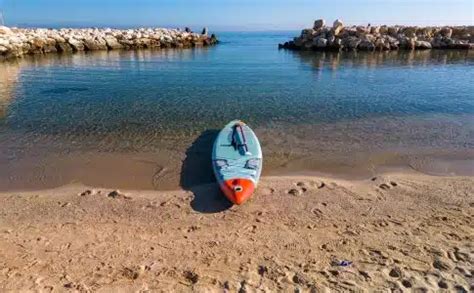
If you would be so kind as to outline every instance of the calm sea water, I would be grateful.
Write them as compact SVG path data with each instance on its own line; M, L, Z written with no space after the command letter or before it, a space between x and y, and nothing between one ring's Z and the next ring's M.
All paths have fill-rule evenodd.
M168 187L177 182L185 161L193 153L206 158L213 130L236 118L245 120L256 130L262 141L266 163L266 174L283 171L299 172L307 170L357 172L370 170L385 163L409 166L438 173L464 173L472 170L474 142L474 53L466 51L433 51L366 53L338 53L290 52L277 49L277 44L291 38L296 32L267 33L220 33L221 44L212 48L181 50L101 52L86 54L39 56L0 64L0 187L19 188L38 185L51 186L77 181L105 185L123 184L124 178L136 178L127 187ZM158 169L169 173L169 179L155 178ZM143 161L152 162L153 168L140 167ZM129 163L116 169L121 160ZM446 161L457 161L456 168Z

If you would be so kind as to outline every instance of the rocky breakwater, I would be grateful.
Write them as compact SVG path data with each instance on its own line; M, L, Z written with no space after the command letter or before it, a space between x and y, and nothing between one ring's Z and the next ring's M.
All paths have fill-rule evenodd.
M340 50L349 51L357 50L366 51L373 51L377 50L382 51L403 49L407 50L424 49L474 49L474 26L417 27L411 26L388 26L384 25L380 26L354 26L346 27L341 20L336 20L331 27L325 25L325 21L321 19L315 21L313 27L302 30L301 35L288 42L283 44L279 44L279 48L299 50L340 51Z
M175 29L153 28L145 28L122 30L108 28L104 29L92 28L94 29L45 29L39 28L31 29L9 28L4 26L0 26L0 60L15 57L20 57L24 55L39 54L58 52L69 52L103 50L135 49L150 48L185 48L215 45L218 41L214 34L209 36L206 27L200 34L191 32L187 27L185 30Z

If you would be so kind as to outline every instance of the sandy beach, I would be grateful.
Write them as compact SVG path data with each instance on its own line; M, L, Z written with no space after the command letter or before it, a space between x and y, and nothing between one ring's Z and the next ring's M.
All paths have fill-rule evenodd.
M172 191L140 191L94 188L81 185L69 185L54 189L22 192L1 192L0 201L0 291L78 292L143 292L147 291L170 292L375 292L468 292L473 290L474 226L474 177L436 177L408 171L401 173L390 173L363 180L346 180L318 177L264 177L253 199L241 206L230 206L213 183Z
M311 293L353 292L382 293L474 292L474 44L473 1L399 1L287 1L54 1L0 1L0 292L121 292L266 293L270 292Z

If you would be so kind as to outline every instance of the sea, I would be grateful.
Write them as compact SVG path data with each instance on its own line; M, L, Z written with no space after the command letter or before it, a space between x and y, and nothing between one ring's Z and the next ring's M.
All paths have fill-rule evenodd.
M55 187L72 184L131 189L170 189L185 188L214 182L210 159L212 144L220 128L233 119L241 119L254 129L262 145L264 160L263 176L287 176L307 174L365 180L386 172L416 172L437 176L474 176L474 51L447 50L372 52L297 52L278 49L278 44L289 40L299 33L294 31L280 32L218 32L219 44L209 48L86 52L25 57L0 63L0 190L23 190Z

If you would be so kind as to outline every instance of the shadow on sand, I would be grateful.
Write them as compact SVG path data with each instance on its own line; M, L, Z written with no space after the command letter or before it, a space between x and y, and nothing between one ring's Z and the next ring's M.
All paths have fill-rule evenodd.
M203 213L215 213L223 211L231 207L232 203L226 199L221 192L214 176L211 159L213 144L219 132L218 130L206 130L198 137L186 151L186 156L183 162L180 179L180 184L183 189L193 192L194 196L191 206L194 210Z

